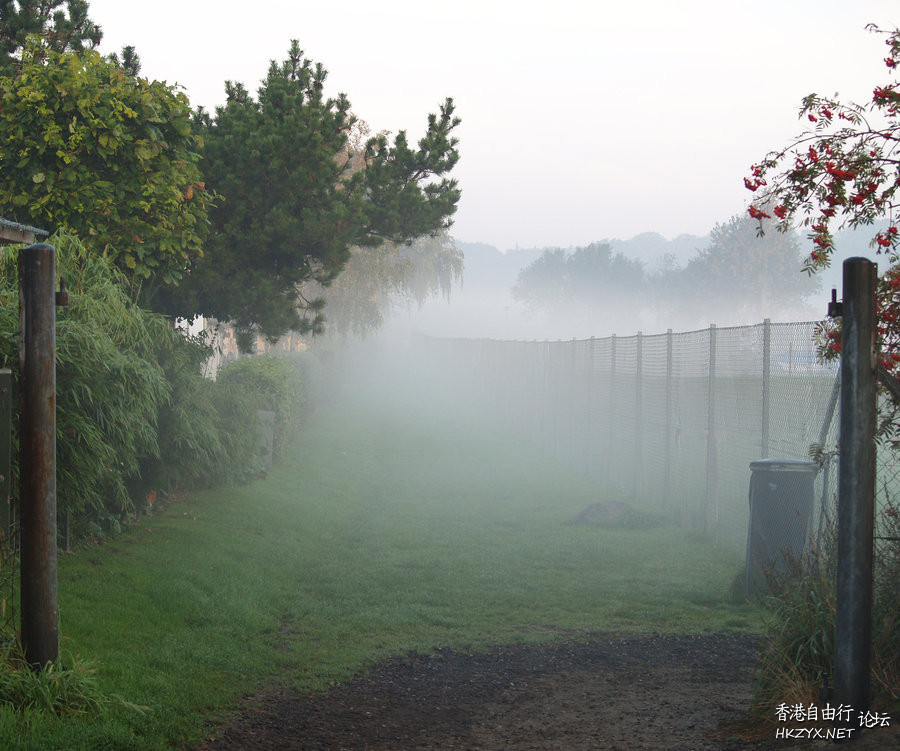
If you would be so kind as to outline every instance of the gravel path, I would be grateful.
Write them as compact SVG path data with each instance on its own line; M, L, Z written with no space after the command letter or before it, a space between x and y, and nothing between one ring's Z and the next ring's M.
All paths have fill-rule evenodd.
M825 741L807 742L740 739L729 729L747 710L752 688L752 673L758 646L756 638L738 633L695 636L678 635L630 636L595 635L589 641L554 645L515 645L474 653L442 650L430 655L411 655L386 661L369 672L324 694L302 694L280 688L246 699L232 719L222 727L210 728L210 737L198 748L204 751L300 750L305 751L388 751L462 749L493 751L500 749L558 750L737 751L782 748L811 749L900 749L900 740L895 727L863 735L857 742L837 746Z

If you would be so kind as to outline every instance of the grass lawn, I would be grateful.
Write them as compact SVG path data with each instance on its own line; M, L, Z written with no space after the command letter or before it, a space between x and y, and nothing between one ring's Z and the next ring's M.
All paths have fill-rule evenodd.
M145 709L115 703L99 717L57 719L0 708L0 749L153 749L189 747L203 739L203 720L216 717L241 696L275 680L288 681L304 689L321 690L388 655L445 646L477 646L510 641L576 638L591 631L686 632L759 629L759 610L727 602L727 591L742 561L733 553L669 527L630 530L588 528L566 524L581 508L604 498L600 489L511 437L471 419L464 408L442 417L433 405L384 397L375 406L349 386L334 403L309 417L278 467L252 485L190 495L105 545L61 557L58 573L63 657L89 660L102 691Z

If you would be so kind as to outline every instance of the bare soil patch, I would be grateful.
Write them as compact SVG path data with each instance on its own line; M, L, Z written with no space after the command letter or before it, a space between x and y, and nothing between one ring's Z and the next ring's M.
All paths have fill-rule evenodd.
M202 751L389 751L462 749L484 751L507 749L549 750L746 751L781 748L812 749L900 749L900 737L893 728L869 732L853 744L837 746L825 741L804 742L741 738L735 726L749 708L758 640L742 634L631 636L595 635L586 641L559 644L502 646L485 651L440 650L430 655L415 654L394 658L324 694L305 694L278 687L247 699L226 725L211 729Z

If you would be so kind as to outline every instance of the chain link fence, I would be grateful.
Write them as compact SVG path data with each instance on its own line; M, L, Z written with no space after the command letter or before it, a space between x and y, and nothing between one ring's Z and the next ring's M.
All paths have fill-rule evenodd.
M817 323L764 323L757 325L660 334L564 341L511 341L452 339L417 336L413 344L440 372L469 383L468 397L480 400L483 410L540 444L546 452L596 480L606 496L662 512L685 526L713 536L720 543L740 550L748 541L750 463L769 457L816 460L813 508L805 532L817 537L833 514L837 486L838 382L839 362L820 363L813 340ZM892 451L884 450L879 453L879 503L900 490L900 463ZM782 524L801 524L799 516L786 509Z

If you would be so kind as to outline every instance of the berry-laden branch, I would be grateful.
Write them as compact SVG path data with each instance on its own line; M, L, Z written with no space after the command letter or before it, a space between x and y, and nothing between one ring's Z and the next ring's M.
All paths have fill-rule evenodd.
M888 219L887 228L873 231L871 245L888 259L887 269L879 281L877 307L881 365L890 372L900 371L900 232L895 218L900 207L900 64L900 29L888 31L870 25L869 30L884 35L890 53L883 60L892 80L874 87L871 99L865 104L847 103L812 93L803 99L798 116L809 124L784 150L770 152L760 163L751 166L750 175L744 178L745 186L755 194L748 211L764 231L766 220L772 220L778 229L786 232L796 226L808 227L813 247L803 267L810 274L829 266L834 247L833 228L861 227ZM819 333L820 351L826 358L840 353L840 330L825 322Z
M900 58L900 28L889 32L870 26L871 31L885 35L890 52L884 61L894 80L874 88L871 100L863 105L811 94L803 99L799 116L810 124L786 149L769 153L761 162L752 166L750 176L744 179L745 186L756 194L748 212L759 221L761 231L764 220L774 218L779 229L786 230L797 224L810 228L809 236L814 245L804 269L813 272L828 266L834 248L833 229L869 225L884 218L891 220L890 228L875 233L872 241L879 253L887 253L892 265L897 262L900 237L893 221L900 197L897 192L900 187L900 82L896 79Z

